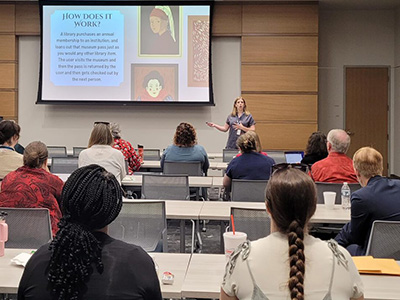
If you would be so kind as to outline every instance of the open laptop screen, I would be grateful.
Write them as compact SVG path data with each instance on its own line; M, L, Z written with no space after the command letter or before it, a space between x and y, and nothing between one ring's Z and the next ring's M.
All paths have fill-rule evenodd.
M304 153L305 152L299 151L287 151L289 152L285 152L286 162L289 163L300 163L303 157Z

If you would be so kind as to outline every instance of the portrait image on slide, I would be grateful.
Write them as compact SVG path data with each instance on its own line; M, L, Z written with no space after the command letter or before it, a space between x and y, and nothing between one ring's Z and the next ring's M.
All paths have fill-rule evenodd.
M138 26L139 36L139 56L180 56L181 52L181 44L180 46L181 38L181 10L179 6L159 5L161 6L139 6L139 22Z
M154 102L167 101L179 101L178 92L178 64L132 64L131 69L132 93L131 91L132 100L137 101L150 101Z

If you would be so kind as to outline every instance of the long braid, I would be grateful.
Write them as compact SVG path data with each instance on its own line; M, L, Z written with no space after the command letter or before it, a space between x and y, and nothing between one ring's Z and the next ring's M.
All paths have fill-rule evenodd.
M93 264L99 274L103 272L103 264L101 258L101 245L91 231L103 228L114 220L120 212L122 205L122 190L114 176L106 171L101 166L91 165L75 171L66 182L61 197L61 207L63 216L59 224L60 229L49 247L52 252L49 266L48 279L56 300L68 299L75 300L80 299L81 294L85 288L85 283L93 271Z
M266 191L267 206L274 222L279 231L288 236L289 274L288 287L290 294L290 300L304 300L305 257L304 252L304 241L305 229L309 220L316 210L316 190L315 185L309 176L299 170L291 168L275 171L271 177L268 183Z
M304 230L299 224L296 220L291 222L289 226L288 240L289 248L289 261L290 265L289 280L288 284L292 300L304 300L304 282L305 266L304 245L303 241L304 237Z

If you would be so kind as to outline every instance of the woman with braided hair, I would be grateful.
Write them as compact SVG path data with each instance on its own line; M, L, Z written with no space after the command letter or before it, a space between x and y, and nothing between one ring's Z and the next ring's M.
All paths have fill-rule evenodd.
M316 190L313 181L306 173L294 168L289 164L278 164L268 183L266 193L266 202L267 210L271 218L271 235L256 241L246 242L240 246L231 256L227 266L222 286L220 299L225 300L233 299L260 300L326 300L363 299L363 287L360 276L348 252L334 241L325 242L311 236L307 232L308 223L316 209Z
M106 300L141 299L158 300L162 299L158 280L153 262L149 255L140 247L114 239L107 235L107 227L118 215L122 206L122 189L114 176L98 165L90 165L81 168L72 173L65 184L61 197L61 209L63 216L59 224L59 230L55 238L51 243L43 246L34 254L27 264L18 289L18 299L57 300L99 299Z

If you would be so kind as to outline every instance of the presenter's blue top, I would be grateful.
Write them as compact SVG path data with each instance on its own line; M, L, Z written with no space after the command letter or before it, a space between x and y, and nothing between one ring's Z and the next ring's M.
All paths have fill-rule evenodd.
M256 124L256 123L251 114L247 115L243 113L240 117L231 115L231 114L228 116L226 122L229 126L229 133L228 140L226 145L226 149L238 149L237 145L236 144L237 138L241 135L245 133L244 131L240 130L235 130L233 126L235 124L240 123L244 126L247 127L251 127L251 126Z

